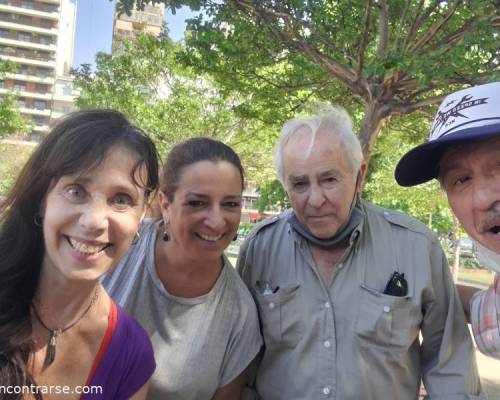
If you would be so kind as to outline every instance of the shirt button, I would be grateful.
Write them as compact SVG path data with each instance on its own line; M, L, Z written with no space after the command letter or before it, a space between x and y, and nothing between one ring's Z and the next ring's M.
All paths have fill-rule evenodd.
M391 310L389 306L387 306L387 305L383 307L383 311L386 313L390 312L390 310Z
M326 308L330 308L330 303L329 302L325 302L324 307Z
M324 387L323 390L323 394L325 395L329 395L331 391L329 387Z
M327 341L323 341L325 342L323 343L325 348L330 348L331 346L331 342L329 340L325 340Z
M340 263L338 266L339 269L342 269L343 267L343 263Z
M270 302L269 304L269 308L272 309L276 306L275 305L274 302Z

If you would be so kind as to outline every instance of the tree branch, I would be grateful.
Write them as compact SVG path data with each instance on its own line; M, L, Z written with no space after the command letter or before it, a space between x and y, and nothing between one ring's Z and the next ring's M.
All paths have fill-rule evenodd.
M421 108L439 103L447 94L443 94L441 95L433 96L422 100L411 103L397 102L390 102L389 106L392 112L396 114L406 114L411 113Z
M405 4L405 7L402 14L400 19L399 24L396 35L395 36L394 45L393 47L395 51L397 51L399 46L399 42L401 38L401 35L408 10L412 1L413 0L407 0Z
M380 11L379 24L379 42L378 49L377 53L379 58L385 58L388 42L388 18L387 5L385 0L379 0L379 4L378 6Z
M455 12L458 6L462 0L455 0L453 4L448 11L444 17L430 28L428 29L426 34L421 38L412 46L410 46L410 50L415 52L421 48L431 40L437 33L446 23L451 17Z
M368 97L367 85L363 86L360 82L356 82L356 74L353 69L343 65L337 61L324 55L320 51L310 44L300 35L292 24L293 20L291 15L281 12L275 12L271 10L262 8L258 9L254 6L242 0L232 0L233 4L238 8L249 12L258 19L267 20L269 23L268 28L271 32L274 35L291 50L299 51L306 55L312 60L321 65L330 76L340 81L350 88L353 93L359 96L366 101ZM274 29L272 22L276 22L276 18L280 19L284 22L286 29L286 33L282 30Z
M370 23L372 0L368 0L366 9L365 14L365 19L364 30L359 47L358 58L358 67L356 73L356 79L360 79L362 75L362 71L364 66L364 55L366 48L368 37Z
M440 5L440 1L431 1L431 4L425 11L422 15L418 16L418 12L419 12L425 0L421 1L417 9L418 10L413 24L411 29L405 41L405 45L410 48L409 43L416 39L415 38L418 32L418 30L422 25L436 9Z
M425 2L425 0L420 0L420 2L417 7L415 14L415 18L414 18L412 23L405 41L405 46L407 46L414 38L415 37L419 27L421 26L423 15L421 18L419 15L420 11L422 8Z

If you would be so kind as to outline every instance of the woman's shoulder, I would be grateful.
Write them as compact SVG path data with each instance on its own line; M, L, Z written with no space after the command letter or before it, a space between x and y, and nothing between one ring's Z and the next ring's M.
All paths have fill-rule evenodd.
M138 280L142 281L141 277L145 272L145 267L148 257L152 250L150 246L154 246L154 240L157 229L157 220L151 219L145 219L142 223L138 232L138 240L130 246L127 252L113 269L103 277L102 282L109 294L114 298L118 298L118 302L122 304L121 298L125 289L130 290L129 286L133 285Z
M226 269L227 279L224 296L232 297L231 298L233 306L237 308L241 314L245 315L249 313L256 313L256 308L254 300L246 285L245 284L234 268L226 258L224 268Z
M151 377L156 367L151 341L147 333L134 318L129 315L120 306L113 302L109 322L114 327L107 343L105 352L100 362L91 384L103 387L103 396L98 398L129 398L139 390Z

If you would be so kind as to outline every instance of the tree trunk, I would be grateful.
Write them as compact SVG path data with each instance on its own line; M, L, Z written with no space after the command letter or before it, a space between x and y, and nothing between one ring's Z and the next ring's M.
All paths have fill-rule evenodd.
M453 228L453 248L452 271L453 279L455 283L458 281L458 277L460 257L460 225L458 219L455 217L452 218L454 223Z
M362 149L365 162L369 163L370 158L384 119L389 115L389 114L385 106L376 101L371 101L366 105L366 110L358 136Z

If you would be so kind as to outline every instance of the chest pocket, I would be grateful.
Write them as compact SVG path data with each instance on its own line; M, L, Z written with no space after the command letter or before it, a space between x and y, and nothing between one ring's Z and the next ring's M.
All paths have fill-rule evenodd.
M297 284L281 288L275 293L264 295L255 292L255 297L257 302L262 325L264 339L266 344L278 344L287 347L294 347L302 335L301 319L302 315L300 297L300 285Z
M412 302L410 296L398 297L386 295L364 285L360 286L360 299L357 318L355 324L355 332L362 345L369 347L376 347L385 350L395 351L395 350L407 350L418 337L419 327L421 320L421 313L419 307Z

